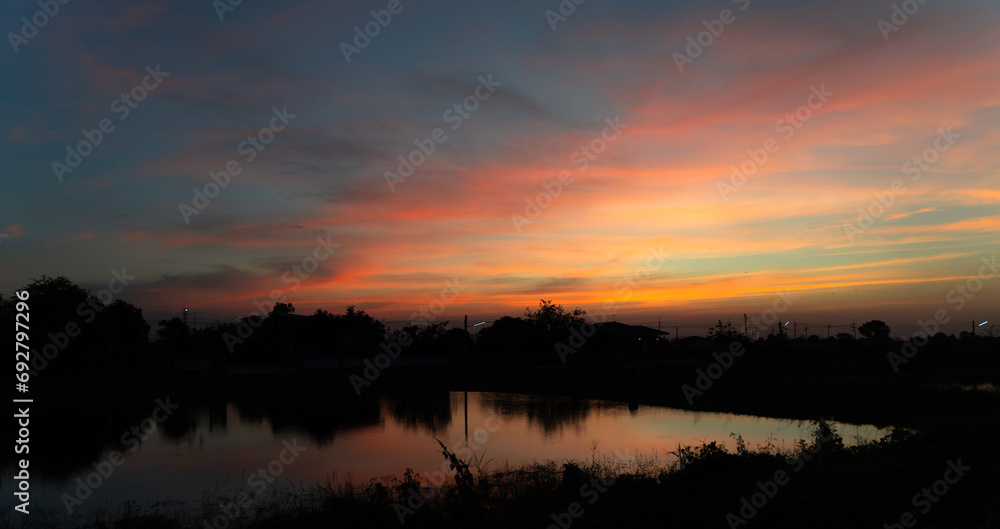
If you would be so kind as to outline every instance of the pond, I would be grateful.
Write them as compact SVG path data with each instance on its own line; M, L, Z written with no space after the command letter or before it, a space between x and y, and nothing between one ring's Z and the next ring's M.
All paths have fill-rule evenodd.
M164 412L145 412L145 420L110 418L100 433L92 426L103 421L65 419L66 436L76 445L89 446L90 450L63 450L58 466L32 467L32 507L68 512L66 498L76 514L98 507L120 508L128 499L146 505L159 501L181 501L196 505L207 491L226 496L242 486L251 489L279 484L312 484L349 479L357 483L388 475L402 476L407 467L421 474L428 486L441 483L444 460L436 438L463 458L474 456L490 466L538 461L588 460L595 454L612 458L616 453L671 458L668 454L679 446L714 441L734 449L733 433L740 434L751 448L769 442L789 450L798 439L810 439L813 422L693 411L598 400L535 395L444 391L379 397L362 403L313 398L237 400L219 399L171 404L178 407L161 423ZM867 425L833 423L847 444L880 437L888 431ZM17 485L6 478L0 487L7 506ZM7 460L4 476L16 473L12 460Z

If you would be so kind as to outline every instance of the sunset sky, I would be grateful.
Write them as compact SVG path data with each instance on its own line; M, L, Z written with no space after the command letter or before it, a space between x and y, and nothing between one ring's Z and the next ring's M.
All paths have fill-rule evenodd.
M485 320L519 314L542 298L595 313L606 303L619 322L703 327L702 323L761 314L783 290L796 297L781 319L810 323L810 333L880 318L906 337L940 308L964 331L973 321L1000 320L1000 283L986 265L1000 248L1000 9L996 1L896 1L873 2L588 0L564 17L558 1L395 2L244 2L229 10L227 2L68 2L40 28L23 27L40 8L38 2L17 0L0 7L8 47L0 51L3 190L0 211L0 291L6 296L41 274L64 275L95 292L107 286L114 270L135 276L119 295L156 320L190 307L208 320L244 317L277 289L303 313L355 305L388 322L403 322L422 307L443 303L440 320ZM220 191L210 177L228 165L238 171ZM90 154L73 160L79 143L103 135ZM410 176L400 176L400 156L418 161ZM383 27L370 12L389 8L397 10ZM461 293L441 295L447 281L457 281ZM204 203L195 200L195 189L215 196ZM265 143L243 143L263 129ZM957 287L982 288L962 298ZM375 37L357 38L367 23Z

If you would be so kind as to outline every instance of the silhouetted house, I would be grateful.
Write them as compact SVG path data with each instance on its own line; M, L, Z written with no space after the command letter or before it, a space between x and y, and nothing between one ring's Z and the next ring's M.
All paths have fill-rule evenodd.
M594 324L597 330L593 338L594 349L602 354L618 357L628 357L662 352L666 341L667 332L640 325L630 325L614 321Z

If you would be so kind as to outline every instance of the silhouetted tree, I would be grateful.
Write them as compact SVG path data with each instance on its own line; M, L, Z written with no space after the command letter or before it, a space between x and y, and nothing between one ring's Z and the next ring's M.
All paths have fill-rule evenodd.
M479 331L476 339L478 347L488 354L523 354L526 348L531 347L536 328L532 322L524 318L504 316L495 321L489 326Z
M495 320L491 326L480 331L476 341L479 348L487 354L499 354L558 358L555 348L556 344L567 341L573 329L578 329L587 323L584 310L578 308L572 311L565 310L561 305L542 299L537 310L533 311L526 307L523 318L505 316Z
M169 320L161 320L156 334L159 340L166 346L173 349L180 349L189 344L190 340L190 328L179 318L175 317Z
M89 324L96 318L97 312L103 308L103 302L89 295L88 290L82 288L63 276L53 278L43 274L40 279L33 279L24 289L30 291L29 305L31 310L32 328L34 336L45 336L49 333L63 332L68 321ZM80 321L82 316L85 321Z
M292 303L286 303L276 302L276 303L273 309L273 313L281 313L288 314L295 313L295 309Z
M856 341L854 337L850 333L840 332L835 335L835 339L838 344L842 347L850 346Z
M742 339L744 336L729 320L724 325L720 319L717 324L714 328L708 328L708 338L715 341L728 343L734 341Z
M884 339L891 336L891 329L883 322L879 320L872 320L858 327L858 332L864 337L868 339Z
M334 356L358 358L374 354L379 350L379 345L386 340L386 326L365 311L352 305L347 307L343 314L333 314L321 309L316 311L298 334L301 343L299 347L304 355L325 357Z
M356 309L354 305L346 307L345 314L335 316L334 319L340 323L344 329L350 329L369 339L379 342L385 339L386 332L386 328L384 324L362 310Z
M474 342L470 333L464 329L460 328L454 328L447 330L439 339L441 349L445 354L451 357L456 357L467 359L473 348Z
M99 367L100 351L107 350L103 343L110 337L90 327L105 308L104 302L63 276L53 277L43 275L23 288L31 293L28 301L31 317L31 333L34 338L33 348L39 351L45 348L58 355L51 360L39 359L32 363L32 368L39 368L45 372L65 372Z
M414 325L403 327L402 332L410 335L409 341L412 342L408 349L410 354L421 356L440 356L443 354L440 350L442 337L446 334L447 330L448 321L424 325Z
M587 312L577 307L573 312L566 311L561 305L555 304L550 300L541 299L537 310L531 311L526 308L524 315L525 319L537 326L539 331L544 332L553 332L566 331L573 327L578 327L587 321L583 318Z
M135 360L137 354L145 348L149 341L150 326L143 317L142 310L121 299L117 299L101 311L96 320L94 325L101 337L101 348L108 360L120 361L130 357Z

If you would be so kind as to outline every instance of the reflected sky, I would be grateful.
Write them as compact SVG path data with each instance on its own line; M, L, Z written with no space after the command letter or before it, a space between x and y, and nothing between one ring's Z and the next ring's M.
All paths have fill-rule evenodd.
M810 437L811 422L718 413L695 412L654 406L630 407L625 403L573 398L494 393L432 392L418 398L412 395L382 396L375 407L363 404L347 408L317 401L298 401L263 407L224 401L199 407L167 428L161 426L136 452L125 454L125 459L83 505L81 510L104 506L119 508L125 500L135 500L141 504L167 500L197 503L207 491L230 495L240 486L247 486L250 475L268 467L279 472L277 483L304 485L349 479L357 483L389 475L401 476L407 467L427 478L442 468L444 462L435 438L457 453L467 446L491 465L547 460L589 460L596 442L598 454L611 457L617 452L668 457L680 445L715 441L734 448L730 433L739 433L751 447L771 441L778 447L791 448L797 439ZM33 476L33 507L53 508L65 513L60 497L77 489L76 478L86 479L91 470L86 462L77 462L78 470L68 478ZM839 424L839 432L848 442L879 437L887 432L873 427ZM288 445L303 446L301 454L290 463L276 463ZM344 415L358 419L349 426L317 429L324 421L344 425ZM113 431L106 441L108 447L96 462L105 461L113 447ZM11 497L11 482L2 483L3 498Z

